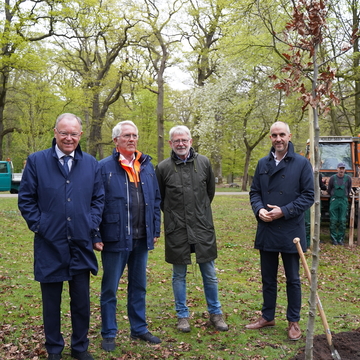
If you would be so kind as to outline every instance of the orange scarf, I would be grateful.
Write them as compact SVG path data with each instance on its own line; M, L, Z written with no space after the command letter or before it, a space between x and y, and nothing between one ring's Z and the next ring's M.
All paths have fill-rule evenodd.
M130 182L134 182L136 187L137 187L137 185L140 181L139 173L140 171L140 164L139 160L142 154L141 152L137 151L136 150L135 156L134 163L133 161L133 166L130 165L128 161L124 159L122 160L121 160L119 155L119 163L126 172L128 176Z

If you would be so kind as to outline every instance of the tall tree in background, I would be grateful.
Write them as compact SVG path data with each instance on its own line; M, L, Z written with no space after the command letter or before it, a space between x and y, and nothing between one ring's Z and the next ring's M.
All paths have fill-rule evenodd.
M153 69L149 69L156 84L155 90L151 83L146 87L157 95L157 108L156 106L158 136L157 141L158 146L157 153L157 161L160 162L164 159L164 107L165 85L164 75L166 68L171 66L170 59L176 45L180 40L180 35L175 31L172 23L176 15L178 15L183 5L183 0L175 0L166 2L166 8L158 6L155 0L144 0L145 9L139 9L139 13L142 15L140 19L145 33L140 39L139 44L134 44L144 48L147 52L147 57L144 53L145 59L151 63Z
M21 169L23 165L23 161L32 153L48 147L51 142L55 120L62 111L63 107L63 103L55 90L54 83L54 79L57 75L56 68L52 66L50 59L52 54L41 46L39 41L27 48L27 57L31 51L33 55L32 59L36 65L36 70L28 71L21 69L14 69L10 78L7 96L7 105L5 111L5 117L8 123L16 123L18 128L22 131L16 131L6 136L4 150L12 160L16 169Z
M219 43L224 34L225 24L228 21L232 0L189 0L187 7L187 11L188 15L186 20L178 25L182 30L183 37L187 40L191 50L188 55L189 67L188 67L192 74L196 85L201 88L215 76L220 60L222 54L219 50ZM222 152L218 151L210 152L208 155L211 160L215 176L220 184L222 181ZM200 113L194 113L193 120L193 126L195 130L193 133L194 142L193 145L197 151L201 143L201 132L195 129L201 127L201 117ZM215 137L218 139L223 139L222 114L213 112L213 117L210 121L218 126L213 129L216 133Z
M336 113L333 109L331 116L331 127L330 131L333 131L334 135L341 135L344 130L354 136L360 132L360 60L359 37L353 38L353 35L359 28L360 14L360 9L359 2L355 0L333 0L329 10L336 20L334 23L329 24L331 31L329 33L329 40L331 40L331 53L334 58L334 65L336 68L336 80L337 91L341 103ZM348 55L338 58L337 55L339 51L339 44L342 49L352 48ZM352 38L352 43L347 42Z
M6 126L4 115L10 75L14 68L30 69L35 65L32 61L32 55L28 56L26 49L29 43L39 41L52 36L54 23L59 19L57 8L57 1L45 0L19 0L12 3L11 0L5 0L2 9L4 16L0 24L0 117L0 161L3 157L3 140L6 135L16 130L21 130L14 125Z
M67 34L56 38L56 45L62 49L57 61L65 66L67 70L71 72L74 79L84 96L83 110L84 116L88 121L88 152L94 156L103 157L102 144L102 127L109 108L113 104L120 98L124 81L129 71L127 62L128 58L125 49L129 45L128 38L129 30L136 24L131 20L127 18L126 12L122 13L117 12L118 5L112 1L80 1L69 3L67 12L72 14L65 23Z

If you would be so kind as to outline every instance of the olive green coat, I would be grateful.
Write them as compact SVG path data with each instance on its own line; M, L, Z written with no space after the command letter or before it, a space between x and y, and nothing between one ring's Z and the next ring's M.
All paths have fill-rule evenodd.
M191 264L191 245L193 245L197 263L202 263L214 260L217 256L216 237L213 222L211 207L211 203L215 193L215 180L209 159L206 157L198 154L191 148L189 157L186 162L179 160L173 151L171 156L160 163L156 168L156 173L162 199L161 206L164 216L165 244L165 259L168 263L175 264Z

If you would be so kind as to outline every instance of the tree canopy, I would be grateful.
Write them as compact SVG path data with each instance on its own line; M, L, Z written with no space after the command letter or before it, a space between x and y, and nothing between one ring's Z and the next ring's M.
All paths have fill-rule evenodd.
M56 117L64 112L74 112L83 119L85 135L81 142L82 148L99 159L109 155L112 147L111 129L117 122L128 119L134 121L140 129L139 149L150 154L156 163L168 155L167 132L175 124L186 124L192 131L195 148L211 158L218 179L242 176L244 190L259 157L268 153L269 142L266 138L271 123L279 119L290 124L296 151L304 150L308 136L307 116L300 98L305 95L294 92L285 98L286 86L275 88L274 78L285 81L284 68L290 64L287 55L287 40L279 36L292 18L292 7L299 2L227 0L174 0L168 1L138 0L127 1L117 0L5 0L0 12L0 158L12 158L16 169L20 170L25 159L31 153L49 146ZM334 95L339 101L329 105L329 111L320 113L321 135L356 135L360 130L360 78L358 33L359 9L356 0L327 1L327 19L326 34L319 50L319 57L332 75L331 82ZM183 90L170 85L175 67L194 81ZM290 31L288 36L295 40L299 35ZM304 65L312 59L302 58ZM309 64L308 75L312 71Z

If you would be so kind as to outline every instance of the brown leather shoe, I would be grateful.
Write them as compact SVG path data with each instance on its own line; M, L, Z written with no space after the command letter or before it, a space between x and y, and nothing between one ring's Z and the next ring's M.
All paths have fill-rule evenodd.
M247 330L248 329L259 329L267 327L274 327L275 325L275 320L269 321L266 320L262 317L260 317L256 322L252 323L249 324L245 326Z
M291 340L295 341L300 339L302 335L301 332L298 322L289 322L288 332L288 336L289 340Z

